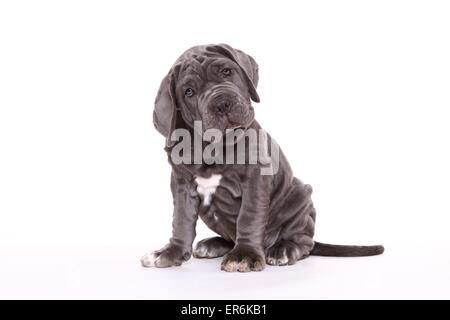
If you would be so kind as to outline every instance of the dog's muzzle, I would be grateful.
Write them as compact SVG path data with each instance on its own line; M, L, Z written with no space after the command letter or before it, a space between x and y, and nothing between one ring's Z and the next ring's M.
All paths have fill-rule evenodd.
M203 115L203 119L207 128L216 128L221 130L245 127L254 116L252 107L250 101L242 96L238 87L231 83L225 83L213 86L206 91L199 101Z

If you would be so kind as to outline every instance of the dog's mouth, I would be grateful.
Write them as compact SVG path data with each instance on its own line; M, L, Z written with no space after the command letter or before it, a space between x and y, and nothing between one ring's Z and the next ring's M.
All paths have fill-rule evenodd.
M225 146L230 146L235 144L239 142L245 135L246 130L250 127L253 122L253 119L247 123L242 124L242 123L231 123L225 129L221 130L217 129L217 133L221 132L221 134L211 136L206 134L204 137L204 141L210 144L222 144Z
M251 124L254 120L254 112L251 107L245 106L238 106L236 111L228 114L219 114L208 112L204 114L201 118L202 123L204 131L215 130L224 134L228 131L232 130L243 129L247 129Z
M223 131L225 133L230 130L234 130L241 129L245 130L246 129L251 125L254 120L254 110L253 108L250 104L249 106L245 106L243 107L245 111L234 114L227 115L226 118L226 122L227 122Z
M245 124L234 122L229 120L229 124L223 131L224 135L225 134L230 131L235 131L239 129L245 130L248 126L249 125Z

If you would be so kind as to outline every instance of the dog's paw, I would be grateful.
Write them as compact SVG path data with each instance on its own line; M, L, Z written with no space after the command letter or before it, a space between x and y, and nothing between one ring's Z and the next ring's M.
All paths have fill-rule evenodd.
M280 241L266 251L266 260L267 264L272 265L282 266L295 264L298 260L304 257L306 255L302 251L298 245L291 241Z
M154 251L144 255L140 260L143 267L157 267L161 268L181 265L185 261L189 260L192 252L183 249L177 246L169 244L160 250Z
M225 256L222 262L221 269L228 272L233 272L240 271L238 272L260 271L264 270L265 262L263 254L256 250L250 247L245 246L236 246Z
M220 257L224 255L230 251L233 247L235 243L228 241L221 237L213 237L211 238L203 239L197 243L193 252L193 256L196 258L213 258Z

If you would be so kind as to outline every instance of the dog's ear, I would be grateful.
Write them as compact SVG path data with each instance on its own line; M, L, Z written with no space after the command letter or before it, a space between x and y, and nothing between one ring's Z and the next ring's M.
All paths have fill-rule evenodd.
M260 99L256 90L259 81L258 66L255 60L249 55L226 44L220 44L218 45L211 45L206 48L209 51L216 52L230 59L239 65L243 73L248 86L251 99L256 102L260 102Z
M153 116L153 122L155 127L162 135L166 137L166 145L170 145L170 136L176 127L177 115L178 109L175 92L175 72L176 68L174 66L170 71L164 78L161 83L157 96L155 100Z

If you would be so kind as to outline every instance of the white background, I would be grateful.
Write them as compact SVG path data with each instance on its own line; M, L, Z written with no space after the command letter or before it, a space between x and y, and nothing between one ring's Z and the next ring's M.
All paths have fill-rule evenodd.
M2 1L0 5L0 298L232 298L236 299L279 298L450 298L449 122L450 94L450 3L443 1L191 1ZM170 168L163 150L164 140L152 126L153 103L160 81L177 57L192 45L225 42L252 55L260 65L259 104L255 106L258 121L282 146L297 176L314 187L314 200L318 213L316 239L326 242L356 244L384 244L387 252L380 257L341 259L312 257L291 267L267 267L263 273L229 274L220 271L220 259L206 260L192 259L181 267L169 269L143 269L138 260L144 253L162 247L170 237L172 204L169 187ZM198 240L211 234L201 221L198 226Z

